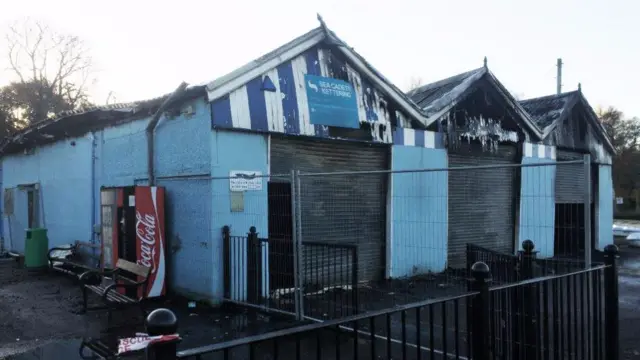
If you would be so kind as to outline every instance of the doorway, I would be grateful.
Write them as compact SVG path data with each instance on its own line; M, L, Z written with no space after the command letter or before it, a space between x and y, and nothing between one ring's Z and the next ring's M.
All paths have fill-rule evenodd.
M269 237L268 241L269 247L269 282L271 291L278 289L289 289L294 287L294 263L293 240L293 218L292 205L291 184L286 182L268 182L268 229Z
M555 208L555 247L554 252L556 256L563 257L576 258L581 257L585 249L584 245L585 232L584 205L575 203L556 203Z

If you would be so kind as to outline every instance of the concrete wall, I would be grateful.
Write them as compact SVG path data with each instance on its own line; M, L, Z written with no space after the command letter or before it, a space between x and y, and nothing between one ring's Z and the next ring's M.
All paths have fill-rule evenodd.
M213 179L211 185L211 200L212 218L211 235L213 242L212 262L213 266L213 290L214 298L221 298L223 294L223 277L222 228L226 225L230 226L232 237L246 237L251 226L255 226L260 238L268 238L268 205L267 178L262 178L262 191L245 191L242 196L242 210L232 211L229 179L230 171L255 171L267 175L269 171L268 135L217 130L212 132L211 149L211 172ZM246 278L247 265L245 240L241 238L232 238L232 279L239 281ZM242 282L232 288L231 297L236 300L246 300L247 292L246 283ZM268 287L268 256L263 259L264 268L263 293L266 295ZM265 255L268 250L265 246Z
M603 250L605 246L613 243L613 196L612 169L611 165L599 165L598 172L598 183L599 187L598 192L598 198L593 200L597 202L597 220L597 239L596 246L599 250Z
M390 277L403 277L432 272L439 272L445 269L447 256L448 202L448 171L395 173L391 174L390 193L390 226L388 227L390 232L388 248L389 259L388 264ZM413 141L407 142L407 138L414 135L414 130L404 128L405 142L408 146L392 145L392 170L435 169L447 169L446 149L439 148L439 141L426 141L416 147ZM427 138L434 138L436 134L424 131Z
M41 226L48 228L49 246L52 247L73 242L77 240L89 241L92 236L91 219L93 215L91 204L92 193L90 176L92 162L91 155L92 140L90 135L81 138L65 140L36 149L34 153L29 155L21 154L5 156L3 160L2 187L13 188L14 198L14 216L2 216L5 223L4 231L7 247L19 252L24 252L25 230L28 226L27 203L27 192L16 188L20 185L39 183L40 189L40 205L38 210Z
M521 167L521 185L517 250L522 249L521 243L526 240L533 240L540 257L550 257L554 255L555 201L555 181L556 169L554 164L545 166L527 167ZM532 164L549 163L555 161L555 147L535 144L524 143L522 164Z

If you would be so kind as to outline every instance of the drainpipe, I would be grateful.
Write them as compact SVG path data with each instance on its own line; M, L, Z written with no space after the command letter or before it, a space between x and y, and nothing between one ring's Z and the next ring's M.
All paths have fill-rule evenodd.
M97 204L96 189L96 166L97 160L96 156L97 146L97 138L95 132L90 133L91 147L91 213L91 234L90 243L94 245L98 242L96 230L97 220L98 222L97 215L98 213L96 209ZM91 253L94 257L98 255L96 247L92 247Z
M183 93L187 86L188 83L182 82L175 91L168 96L156 111L146 128L147 139L148 157L147 161L148 163L148 176L149 186L155 186L154 161L154 138L155 130L162 114L167 108L170 103Z

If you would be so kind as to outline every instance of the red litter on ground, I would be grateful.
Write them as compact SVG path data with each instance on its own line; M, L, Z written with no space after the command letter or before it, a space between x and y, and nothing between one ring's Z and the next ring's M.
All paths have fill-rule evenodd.
M149 336L146 334L138 333L135 337L123 338L119 340L118 351L118 355L141 350L146 349L150 344L154 344L162 342L166 342L173 341L181 339L178 334L166 335L153 336Z

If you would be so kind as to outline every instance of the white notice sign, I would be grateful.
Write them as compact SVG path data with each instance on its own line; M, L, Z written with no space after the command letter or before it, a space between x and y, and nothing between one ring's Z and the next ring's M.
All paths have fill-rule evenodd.
M616 197L616 204L619 205L623 204L624 200L623 201L623 197Z
M257 171L230 171L230 191L262 191L262 182L263 180L262 173Z

